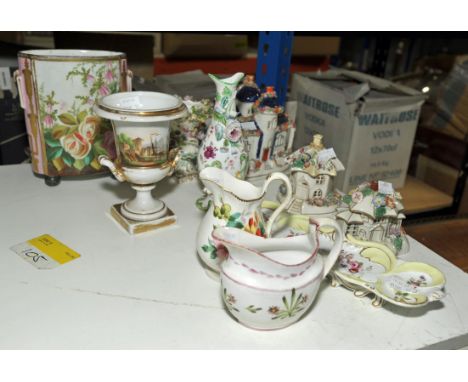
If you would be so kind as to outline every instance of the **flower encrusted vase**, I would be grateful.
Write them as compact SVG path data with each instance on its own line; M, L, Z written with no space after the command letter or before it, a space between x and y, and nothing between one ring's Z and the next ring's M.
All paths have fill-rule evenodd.
M237 114L235 102L237 85L244 76L244 73L238 73L226 79L220 79L211 74L209 76L215 83L217 91L215 102L213 117L209 126L205 137L198 152L198 170L200 171L208 167L215 167L225 170L237 178L241 179L245 179L248 169L248 156L241 126L235 118Z

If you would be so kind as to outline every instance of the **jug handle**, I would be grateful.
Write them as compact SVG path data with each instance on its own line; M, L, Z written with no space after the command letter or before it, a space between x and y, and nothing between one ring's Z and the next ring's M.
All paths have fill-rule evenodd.
M201 211L206 213L209 209L211 205L212 201L212 200L208 198L211 196L211 192L207 189L205 188L203 191L204 195L201 197L197 199L195 204L197 208ZM205 205L202 203L206 203Z
M328 218L314 218L310 220L312 223L315 222L320 226L327 226L331 227L335 229L336 235L333 245L328 254L324 263L324 270L322 278L323 280L331 270L334 265L335 264L342 249L344 237L343 231L341 227L335 220Z
M285 199L283 201L273 213L267 223L265 231L266 231L266 237L270 237L273 224L279 215L289 204L291 200L292 196L292 189L291 184L289 178L285 175L278 172L273 172L267 179L263 186L263 194L265 194L268 187L271 182L275 180L281 180L286 185L287 191Z

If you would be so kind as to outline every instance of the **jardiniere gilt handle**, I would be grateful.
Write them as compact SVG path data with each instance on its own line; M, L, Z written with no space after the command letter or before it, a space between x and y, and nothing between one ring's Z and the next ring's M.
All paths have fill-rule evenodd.
M112 161L105 155L101 155L97 158L100 164L109 168L118 181L122 182L127 181L127 180L121 168L120 167L115 165L113 161Z
M23 90L24 89L23 84L23 80L19 70L15 70L14 75L14 79L15 79L19 95L20 104L21 108L26 109L26 105L24 101L24 97Z
M167 176L171 176L173 173L175 169L177 164L181 157L181 153L180 148L174 148L170 150L168 156L171 168L169 174L168 172Z

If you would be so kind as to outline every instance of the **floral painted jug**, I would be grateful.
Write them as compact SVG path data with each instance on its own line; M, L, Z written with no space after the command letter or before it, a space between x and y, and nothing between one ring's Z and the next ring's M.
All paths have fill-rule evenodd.
M230 77L225 79L220 79L209 73L210 78L215 82L217 92L215 102L213 117L204 140L201 145L198 155L198 169L200 171L208 167L214 167L225 170L239 179L244 179L248 170L248 156L240 124L235 118L237 114L235 101L236 97L236 89L239 82L245 75L242 73L237 73Z
M205 216L200 224L197 235L197 250L200 257L207 268L209 275L217 278L220 264L223 259L218 253L212 238L213 229L226 226L242 230L254 235L264 237L269 237L274 222L284 208L289 204L292 194L292 188L288 177L281 173L272 173L260 188L248 182L238 179L226 171L213 167L207 167L199 173L200 179L212 197L212 201ZM260 210L260 206L264 198L267 188L273 180L280 180L285 184L287 191L286 196L282 203L274 212L266 223Z
M221 263L221 289L224 302L231 314L242 324L250 328L262 330L270 330L283 328L294 323L307 312L316 297L321 282L330 271L338 258L343 244L343 233L337 222L331 219L321 218L312 223L307 234L282 238L264 238L251 235L246 232L226 227L216 228L212 234L215 245L227 252L227 259ZM320 246L318 233L319 225L334 227L336 234L334 243L325 261L317 254Z

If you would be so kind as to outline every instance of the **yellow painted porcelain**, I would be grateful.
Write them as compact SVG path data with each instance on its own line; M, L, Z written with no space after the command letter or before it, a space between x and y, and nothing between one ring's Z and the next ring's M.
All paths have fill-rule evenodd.
M355 296L362 297L371 294L375 295L373 305L380 306L385 301L404 307L418 307L443 298L445 294L443 290L445 283L445 278L442 272L429 264L418 262L406 262L397 259L396 254L387 245L377 242L359 240L348 234L340 255L331 274L333 285L341 285L353 291ZM310 223L314 217L290 214L286 212L282 212L277 219L273 231L277 236L292 236L308 232ZM326 248L327 241L332 244L333 238L333 232L328 230L319 230L319 239ZM266 201L262 203L263 210L276 210L278 203Z

